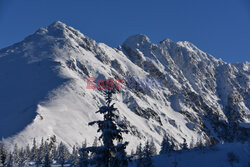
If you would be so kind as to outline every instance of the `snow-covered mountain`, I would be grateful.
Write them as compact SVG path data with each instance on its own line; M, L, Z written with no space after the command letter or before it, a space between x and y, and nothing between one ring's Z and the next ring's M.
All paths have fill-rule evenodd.
M144 143L148 139L152 139L159 145L164 134L171 136L176 144L182 143L184 137L188 144L202 140L205 143L212 143L220 141L249 140L250 116L250 62L232 64L224 62L200 50L189 42L174 42L168 39L164 40L157 44L152 43L148 37L140 34L129 37L119 48L112 48L103 43L98 43L71 27L58 21L45 28L41 28L33 34L29 36L22 41L0 51L0 137L4 137L6 141L10 146L16 143L23 146L31 142L35 136L37 140L56 134L58 141L64 141L68 146L83 142L86 138L91 145L96 134L96 127L88 126L88 122L102 118L94 112L104 103L103 91L95 89L86 89L88 77L94 77L103 79L118 78L125 80L123 88L115 97L115 102L121 116L120 121L125 122L130 134L124 136L130 143L128 148L134 148L140 142Z

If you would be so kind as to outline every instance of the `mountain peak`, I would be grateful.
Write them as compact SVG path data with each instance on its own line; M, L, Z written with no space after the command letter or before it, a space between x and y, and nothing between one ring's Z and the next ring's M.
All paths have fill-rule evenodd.
M171 39L167 38L165 39L161 41L160 40L160 44L169 43L173 42Z
M135 34L137 35L133 35L129 37L124 41L123 46L126 47L133 48L137 48L138 46L143 45L151 44L151 41L150 40L146 35L142 34Z
M159 44L165 46L169 47L173 45L175 46L176 44L177 43L168 38L165 39L159 42Z
M184 47L190 48L197 49L199 48L192 43L188 41L178 41L177 44L183 47Z
M64 37L65 37L65 32L68 27L67 25L59 21L56 21L54 22L48 26L46 27L42 27L35 32L36 33L30 36L37 35L47 35L61 38ZM29 35L28 39L30 37Z
M65 24L60 21L57 21L53 22L50 26L49 24L48 28L55 28L62 29L66 27L66 24Z

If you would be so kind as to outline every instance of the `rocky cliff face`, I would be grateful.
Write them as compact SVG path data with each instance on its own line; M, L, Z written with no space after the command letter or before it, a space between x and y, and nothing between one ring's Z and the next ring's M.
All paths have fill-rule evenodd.
M159 144L164 134L170 135L176 144L182 143L184 138L190 143L200 141L207 144L220 141L249 140L250 108L250 62L231 64L224 62L200 50L189 42L174 42L168 39L164 40L157 44L152 43L146 35L137 35L129 37L119 48L112 48L102 43L98 43L82 34L78 31L60 22L56 22L46 28L42 28L22 41L7 48L0 50L0 136L6 137L6 142L10 144L17 143L21 145L31 142L33 137L40 138L55 135L69 146L82 142L86 138L90 144L96 135L96 127L88 127L88 122L101 118L94 113L104 101L102 95L104 91L95 89L86 89L87 83L87 77L94 77L103 79L114 78L124 79L123 89L117 93L115 101L121 117L119 121L124 121L130 133L124 137L130 141L129 149L136 146L139 142L143 142L147 139L152 139Z

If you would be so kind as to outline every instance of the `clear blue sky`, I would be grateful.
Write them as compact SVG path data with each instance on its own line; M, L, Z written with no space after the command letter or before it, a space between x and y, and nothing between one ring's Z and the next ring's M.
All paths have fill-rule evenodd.
M23 39L28 35L34 33L39 27L46 26L57 20L61 21L79 30L83 33L99 42L103 42L113 47L115 47L122 43L128 36L140 33L146 34L150 38L152 42L156 43L166 38L170 38L174 41L182 41L186 40L192 42L201 49L211 54L228 62L237 62L250 61L250 0L153 0L21 0L0 0L0 48L3 48Z

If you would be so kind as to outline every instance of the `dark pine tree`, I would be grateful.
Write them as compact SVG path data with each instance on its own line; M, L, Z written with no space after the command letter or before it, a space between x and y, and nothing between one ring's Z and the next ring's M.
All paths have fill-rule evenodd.
M109 166L118 167L124 167L128 166L128 162L130 158L131 157L128 157L126 152L125 151L126 145L122 144L118 144L116 147L116 154L115 156L111 158L111 165Z
M31 153L29 144L28 143L24 151L24 164L27 165L28 165L31 160Z
M44 154L43 163L45 167L50 167L48 166L50 163L50 150L49 145L47 141L45 141L44 146L44 151L43 149Z
M89 125L93 126L91 125L97 124L98 128L97 132L101 132L101 137L100 135L99 140L101 140L103 145L98 147L89 147L85 148L86 150L91 152L94 153L94 157L92 157L91 162L93 165L98 166L103 166L108 167L112 165L112 163L110 163L111 159L115 159L117 163L121 163L121 161L124 165L124 156L121 156L121 152L125 151L126 145L127 147L128 142L122 143L123 137L122 138L122 133L127 131L120 127L118 125L116 121L118 117L118 115L116 115L117 110L118 109L114 107L114 103L112 103L112 96L114 92L113 90L108 90L110 91L105 92L105 95L106 105L102 106L96 113L104 114L103 115L104 119L102 120L90 122ZM115 141L122 144L115 145L114 142Z
M47 153L45 154L44 167L51 167L50 162L50 160L49 153Z
M57 162L62 166L60 167L64 167L64 166L66 162L69 158L69 152L66 146L61 142L60 143L58 146L58 147L57 151L58 149Z
M165 154L170 155L173 150L174 152L174 146L173 142L170 141L166 135L163 137L163 139L161 145L160 155L161 154Z
M36 161L38 155L38 151L36 143L36 139L34 137L33 141L33 145L31 149L31 153L30 158L32 161Z
M35 161L36 166L38 167L42 164L45 157L44 150L44 142L43 137L41 140L40 147L37 149L35 157L36 158Z
M5 166L8 167L13 167L13 160L12 153L10 152L7 157L6 159Z
M82 167L87 167L88 165L88 160L89 156L87 150L85 149L87 146L87 144L86 139L84 144L82 144L82 149L79 150L79 156L80 154L79 159L79 166Z
M4 166L6 160L7 154L7 150L6 152L5 146L3 140L0 142L0 167Z
M157 154L157 149L153 140L154 139L152 139L149 146L150 146L150 151L152 156L158 155Z
M14 149L12 153L13 157L12 155L13 159L12 160L13 162L12 163L13 167L18 167L20 165L20 161L19 150L17 144L15 144Z
M150 143L151 142L147 141L143 151L143 164L142 162L143 166L144 167L153 167L152 158L150 157L154 156L152 154Z
M143 167L143 153L142 144L140 143L137 147L136 152L136 156L137 160L136 161L137 167Z
M79 166L79 160L78 153L78 149L74 144L73 149L71 155L71 156L70 160L72 165L70 165L74 167Z

